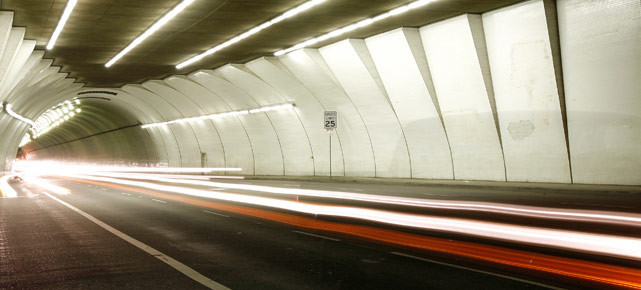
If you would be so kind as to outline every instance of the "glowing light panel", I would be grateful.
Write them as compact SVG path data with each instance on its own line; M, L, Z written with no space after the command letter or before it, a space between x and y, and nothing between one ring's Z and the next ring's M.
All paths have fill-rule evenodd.
M205 57L213 54L216 52L236 43L269 27L284 20L292 17L304 11L308 10L317 5L326 1L327 0L313 0L305 3L292 9L291 9L275 18L251 29L210 49L185 61L184 61L179 64L175 67L179 69L199 61Z
M154 33L196 0L185 0L175 7L155 23L141 35L135 39L126 47L104 65L108 68L137 46Z
M59 21L57 26L52 35L46 47L48 49L46 50L51 50L54 46L66 23L74 8L77 3L77 0L69 0L65 9Z
M322 35L297 44L289 48L278 51L273 55L279 56L289 52L307 47L326 40L328 39L337 37L346 33L372 24L393 16L399 15L428 4L437 0L418 0L406 5L394 9L372 18L365 19Z

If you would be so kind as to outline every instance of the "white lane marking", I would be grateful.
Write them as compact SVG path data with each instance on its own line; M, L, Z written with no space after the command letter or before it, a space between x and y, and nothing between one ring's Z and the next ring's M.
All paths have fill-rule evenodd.
M207 210L203 210L203 212L210 214L216 215L224 217L229 217L229 216L222 214L214 212L209 211Z
M210 279L184 264L143 243L133 238L90 215L68 203L46 192L42 193L86 218L108 231L160 260L170 266L192 279L211 289L229 289L229 288Z
M340 239L337 239L324 236L300 231L293 231L293 232L301 234L315 237L329 240L336 241L340 241Z
M543 287L551 289L565 289L557 287L536 282L518 278L490 272L471 268L437 261L415 256L399 252L389 252L392 254L405 257L419 260L431 263L447 266L460 269L471 271L503 278L525 283Z
M120 193L123 195L131 196L132 194L127 193L123 192Z
M213 187L209 189L212 190L216 190L223 191L228 189L229 188L217 187Z
M102 188L100 189L106 191L108 189L106 188Z
M155 199L151 199L154 201L161 203L168 203L166 201Z

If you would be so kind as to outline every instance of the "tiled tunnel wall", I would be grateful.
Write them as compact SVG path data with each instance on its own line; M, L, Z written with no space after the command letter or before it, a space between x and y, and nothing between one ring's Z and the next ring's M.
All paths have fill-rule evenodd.
M329 175L329 138L322 126L323 110L338 110L339 125L332 143L332 174L343 176L510 181L641 185L641 3L637 0L532 0L479 15L463 15L418 28L400 28L364 39L346 39L318 49L304 49L277 57L264 57L242 64L231 64L212 70L203 70L109 90L118 93L112 100L141 123L160 122L180 118L294 102L294 109L175 124L163 127L127 129L126 137L104 138L98 143L120 140L118 149L93 145L96 141L88 138L36 151L39 156L91 160L93 153L113 162L148 160L173 166L194 167L241 167L247 175ZM12 95L15 109L34 119L51 104L73 97L79 88L56 73L37 51L21 58L31 60L29 84L15 87L22 93ZM11 160L27 125L2 114L0 120L8 138L1 140L7 160ZM68 155L66 146L86 147L82 157ZM42 90L51 92L43 106ZM34 141L33 148L44 147L46 142ZM154 152L143 159L141 151Z

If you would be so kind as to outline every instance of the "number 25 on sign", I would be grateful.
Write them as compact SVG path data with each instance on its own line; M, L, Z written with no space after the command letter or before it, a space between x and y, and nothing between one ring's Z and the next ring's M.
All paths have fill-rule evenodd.
M335 111L325 111L324 114L324 128L327 129L333 129L337 128L337 112Z

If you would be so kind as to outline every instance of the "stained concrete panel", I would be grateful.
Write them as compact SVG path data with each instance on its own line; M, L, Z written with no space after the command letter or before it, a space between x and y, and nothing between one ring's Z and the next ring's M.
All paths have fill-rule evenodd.
M525 2L483 14L483 24L485 33L492 78L504 152L508 181L554 182L571 183L569 159L565 139L559 92L556 73L553 61L550 35L543 0Z

